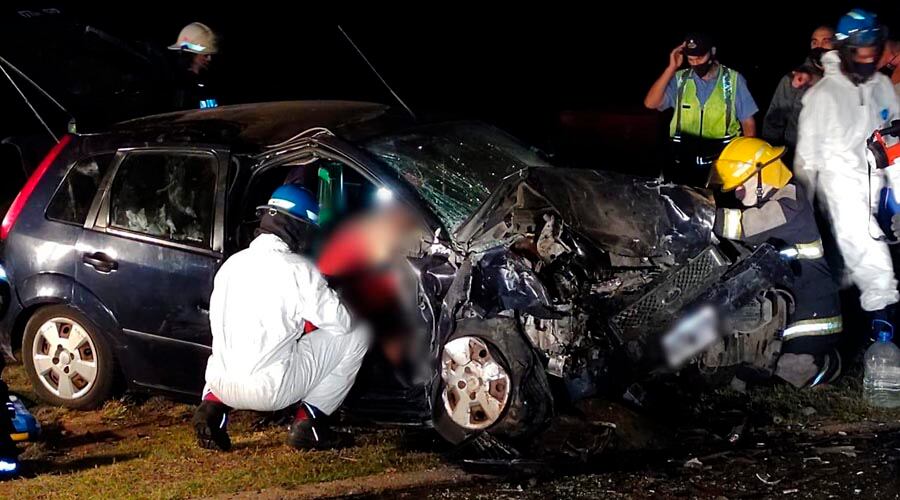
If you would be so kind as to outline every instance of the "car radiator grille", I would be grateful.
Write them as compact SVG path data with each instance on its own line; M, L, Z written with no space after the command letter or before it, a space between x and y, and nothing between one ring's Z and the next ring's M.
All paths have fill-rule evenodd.
M714 247L709 247L696 257L680 268L666 275L663 280L648 293L613 316L609 322L614 332L622 342L638 338L655 330L654 326L664 326L671 322L675 313L698 296L727 270L731 262Z

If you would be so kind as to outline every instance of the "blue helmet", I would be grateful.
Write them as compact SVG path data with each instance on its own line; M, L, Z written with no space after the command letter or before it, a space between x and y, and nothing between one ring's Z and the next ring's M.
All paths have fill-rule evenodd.
M319 211L319 205L315 197L308 189L296 184L286 184L277 188L270 197L267 204L258 208L260 210L268 210L270 213L277 212L313 225L318 227Z
M835 35L835 40L841 45L845 44L850 47L864 47L877 46L883 43L885 36L884 29L878 21L876 14L862 9L853 9L842 17L838 23Z

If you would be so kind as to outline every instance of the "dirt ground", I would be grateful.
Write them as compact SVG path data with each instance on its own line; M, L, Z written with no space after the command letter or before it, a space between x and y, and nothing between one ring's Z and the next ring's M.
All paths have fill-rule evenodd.
M430 441L433 437L381 429L352 428L357 446L339 451L317 452L297 452L283 443L287 428L277 425L259 425L260 414L237 413L230 426L235 447L230 453L217 453L197 448L189 422L194 407L157 397L142 399L126 396L94 411L74 411L38 405L31 409L43 426L43 440L22 446L23 478L0 483L0 498L194 498L240 493L255 497L261 491L285 492L310 484L368 477L366 488L357 491L378 492L381 485L396 482L412 486L439 481L437 476L454 478L436 452L424 451L436 446ZM21 366L10 366L3 373L13 392L34 400ZM280 498L284 494L272 493L268 498ZM348 483L345 493L353 491Z
M841 383L821 390L800 393L785 387L758 388L743 395L727 390L712 393L672 394L673 401L660 401L669 411L641 411L599 401L583 404L560 418L544 439L569 452L515 463L450 459L447 447L432 432L352 427L357 446L334 452L296 452L283 444L284 427L260 424L261 415L239 412L230 424L236 449L226 455L196 448L189 422L193 407L164 399L126 396L88 413L37 405L32 409L45 428L42 441L23 446L24 477L0 484L0 498L346 498L466 498L498 500L508 498L891 498L900 497L900 412L874 411L861 402L858 376L848 375ZM14 391L33 399L20 365L3 373ZM605 431L611 437L588 457L583 443L595 443ZM572 424L576 413L590 422L587 427Z

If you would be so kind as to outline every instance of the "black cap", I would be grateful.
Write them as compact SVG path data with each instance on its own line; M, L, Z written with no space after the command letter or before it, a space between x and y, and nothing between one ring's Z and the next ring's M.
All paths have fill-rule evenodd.
M713 44L710 37L701 33L690 33L685 37L684 42L685 42L684 53L689 56L702 56L710 53Z

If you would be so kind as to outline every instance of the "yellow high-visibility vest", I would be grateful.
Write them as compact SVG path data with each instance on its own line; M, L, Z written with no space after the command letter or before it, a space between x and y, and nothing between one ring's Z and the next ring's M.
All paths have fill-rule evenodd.
M711 139L727 139L741 135L740 123L735 114L735 98L738 72L719 64L715 88L702 107L697 96L696 85L691 76L691 68L678 71L675 76L677 89L675 111L670 126L670 137L677 137L687 135Z

